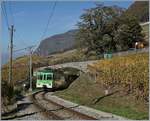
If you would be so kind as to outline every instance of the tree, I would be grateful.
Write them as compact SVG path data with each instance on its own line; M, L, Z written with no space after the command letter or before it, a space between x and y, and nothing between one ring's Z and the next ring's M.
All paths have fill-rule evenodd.
M143 41L143 39L144 35L141 33L142 29L142 27L140 26L138 21L136 17L129 15L125 14L127 15L124 15L119 18L119 22L117 31L115 33L115 40L117 45L117 49L120 50L126 50L133 47L136 41L137 42Z
M101 55L105 52L113 52L122 50L126 50L132 47L135 42L143 41L143 36L141 33L142 29L137 18L128 14L124 14L124 10L116 6L107 7L100 4L97 4L95 8L87 9L83 15L81 16L81 20L78 24L79 30L77 34L77 38L78 44L81 48L85 48L87 49L86 54L87 56L91 51L95 51L97 55Z
M116 29L116 23L118 22L115 22L122 13L123 11L122 9L116 6L108 7L104 6L100 4L97 4L95 8L87 9L83 15L81 17L81 22L78 22L79 32L77 33L77 37L78 43L80 47L86 47L87 49L87 53L89 53L91 51L95 51L98 55L103 53L106 51L110 50L114 50L116 49L115 44L113 31Z

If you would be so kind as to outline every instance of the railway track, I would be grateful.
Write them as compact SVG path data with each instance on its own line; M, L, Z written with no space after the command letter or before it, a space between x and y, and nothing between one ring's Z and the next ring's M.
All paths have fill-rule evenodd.
M68 120L66 119L75 120L98 120L96 119L95 118L82 113L78 112L72 109L74 108L72 106L71 108L65 107L51 100L47 99L45 95L46 93L42 91L41 91L39 92L38 92L34 94L33 95L33 102L40 108L41 108L45 116L50 117L50 119L53 118L55 120Z
M45 115L48 119L61 120L62 118L58 116L54 113L50 111L47 110L49 109L46 109L43 105L47 104L48 103L43 104L43 103L44 102L40 103L42 100L41 96L40 98L41 95L40 94L44 92L42 91L41 91L34 93L32 96L32 100L35 105L42 110L44 117Z

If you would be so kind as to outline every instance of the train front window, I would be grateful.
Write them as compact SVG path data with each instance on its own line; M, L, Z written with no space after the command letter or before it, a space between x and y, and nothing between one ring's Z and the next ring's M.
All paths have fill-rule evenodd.
M52 80L52 75L48 74L47 76L47 80Z
M45 73L43 76L43 80L47 80L46 77Z
M38 80L42 80L42 75L38 75Z

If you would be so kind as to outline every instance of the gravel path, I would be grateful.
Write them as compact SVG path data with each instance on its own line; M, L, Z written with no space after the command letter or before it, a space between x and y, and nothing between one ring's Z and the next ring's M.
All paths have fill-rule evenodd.
M47 118L42 114L45 113L40 110L42 109L40 109L36 106L35 106L31 100L31 98L32 97L28 96L24 98L20 101L18 101L18 107L22 107L21 108L17 113L18 118L15 118L16 121L16 119L19 120L47 120L51 118Z

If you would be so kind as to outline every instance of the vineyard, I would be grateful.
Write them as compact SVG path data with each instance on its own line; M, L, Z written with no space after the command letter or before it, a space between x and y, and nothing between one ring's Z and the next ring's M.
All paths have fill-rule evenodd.
M106 92L107 89L107 93L112 93L113 91L117 91L122 92L123 95L127 95L131 94L134 95L135 99L141 99L147 102L149 93L148 95L149 90L148 88L149 82L148 65L149 61L148 56L149 58L148 53L140 53L142 54L127 55L129 56L119 57L115 57L111 59L105 60L105 59L93 64L94 65L88 65L89 73L89 74L95 81L97 83L101 85Z

